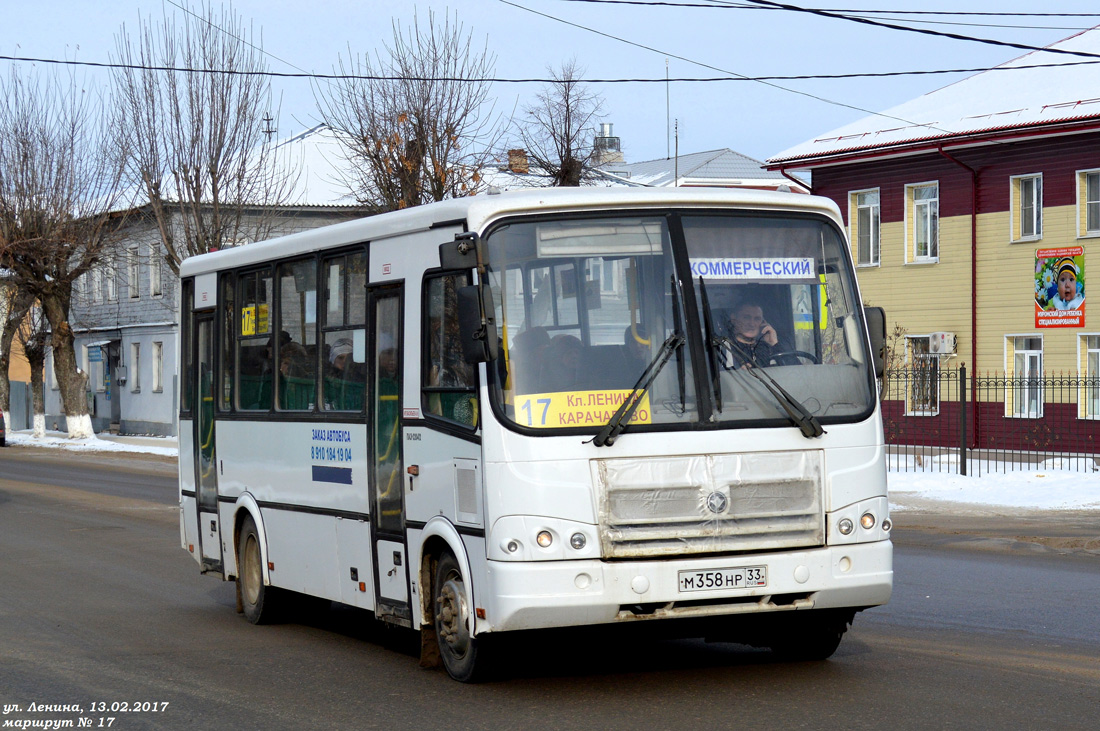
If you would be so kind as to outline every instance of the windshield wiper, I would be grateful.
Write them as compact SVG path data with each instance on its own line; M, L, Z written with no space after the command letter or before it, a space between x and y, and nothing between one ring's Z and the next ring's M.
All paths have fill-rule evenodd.
M655 357L648 365L626 398L608 422L592 440L596 446L611 446L634 414L646 392L674 354L685 342L684 336L676 331L663 342L659 351Z
M806 438L813 438L818 437L825 433L819 421L804 405L792 396L764 369L751 365L747 367L734 370L741 373L747 372L761 382L783 408L792 422L798 427ZM713 343L724 349L732 356L738 350L732 341L727 337L713 337Z

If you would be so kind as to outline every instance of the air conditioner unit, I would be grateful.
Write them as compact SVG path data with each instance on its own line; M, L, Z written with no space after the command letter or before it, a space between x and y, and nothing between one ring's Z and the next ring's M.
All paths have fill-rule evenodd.
M929 335L929 353L937 355L952 355L956 353L956 337L955 333L949 332L934 332Z

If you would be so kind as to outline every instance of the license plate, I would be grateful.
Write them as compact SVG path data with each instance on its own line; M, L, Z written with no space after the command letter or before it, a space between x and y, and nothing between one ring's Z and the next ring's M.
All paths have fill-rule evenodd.
M699 570L688 570L680 571L678 575L680 592L684 592L763 587L767 586L767 568L762 566Z

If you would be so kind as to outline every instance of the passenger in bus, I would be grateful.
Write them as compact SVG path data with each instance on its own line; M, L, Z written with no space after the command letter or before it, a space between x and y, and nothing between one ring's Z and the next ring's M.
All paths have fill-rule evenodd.
M444 322L438 317L432 317L430 321L430 367L429 382L430 386L453 387L463 387L472 385L473 381L471 366L463 358L457 317L449 318Z
M288 342L280 346L279 353L279 407L285 409L303 410L311 408L315 400L314 393L313 369L310 364L309 355L303 346L294 342Z
M541 373L546 360L545 356L550 346L550 337L544 327L530 327L516 335L511 348L508 352L508 364L509 372L502 382L507 382L518 395L538 392L541 387Z
M363 407L364 393L364 377L362 364L355 362L353 341L349 338L340 337L328 348L326 373L324 379L325 401L326 410L359 410Z
M547 361L544 367L542 390L546 392L555 392L575 389L579 386L580 374L580 366L583 347L581 342L576 336L565 334L560 334L553 337L547 350Z
M340 338L334 342L329 351L328 355L330 370L330 377L344 380L348 380L349 372L349 363L353 349L353 344L351 340L347 338Z
M428 385L432 387L445 388L463 388L472 387L474 383L473 369L463 358L457 317L449 317L444 320L438 317L432 317L429 322L430 366ZM461 423L472 425L476 422L476 398L469 393L437 392L429 394L427 401L429 412Z
M744 301L732 311L729 323L729 331L731 352L725 366L730 369L767 366L773 354L780 352L778 336L773 326L768 323L764 317L762 307L750 301Z
M272 335L268 340L264 352L263 370L265 373L272 370L274 344L276 336ZM279 336L279 341L280 349L291 343L293 339L289 332L282 330Z
M309 358L304 348L300 344L289 342L280 347L280 362L279 369L282 377L299 378L310 378Z
M384 332L379 338L375 380L375 452L374 457L380 510L384 513L393 509L400 496L401 480L398 470L400 466L400 417L399 386L397 364L397 352L393 345L393 338Z

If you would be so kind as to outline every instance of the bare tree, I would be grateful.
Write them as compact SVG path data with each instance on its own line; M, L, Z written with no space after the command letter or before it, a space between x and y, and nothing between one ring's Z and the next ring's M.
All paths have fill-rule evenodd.
M523 117L515 126L520 143L527 153L530 165L540 168L547 173L551 186L578 186L590 176L590 166L596 154L594 128L596 120L602 115L604 103L602 97L581 80L583 69L579 69L575 59L570 59L557 70L548 67L548 72L553 80L538 93L535 102L523 108Z
M21 321L16 332L16 336L21 345L30 367L32 395L33 421L33 437L40 439L45 436L45 407L44 374L45 362L49 349L49 331L41 307L32 306Z
M164 246L165 261L176 274L183 259L239 243L269 238L274 225L276 208L286 203L294 180L271 135L271 96L263 51L249 28L230 11L207 8L202 16L189 12L179 24L169 16L159 23L143 21L135 38L123 27L116 37L117 58L126 68L116 69L114 78L124 109L120 147L127 152L129 180L145 195ZM180 71L159 70L170 66Z
M65 82L51 75L25 76L14 66L8 76L0 78L0 266L9 269L15 286L38 302L50 327L54 365L70 438L94 437L85 394L87 376L77 369L69 316L74 281L112 253L115 237L125 215L115 208L120 196L121 160L108 132L116 126L109 113L113 107L72 79Z
M501 126L495 119L488 98L495 59L485 47L478 51L460 23L446 15L441 25L431 12L424 28L416 17L407 33L394 20L392 43L373 55L352 56L338 61L338 73L345 77L314 89L320 112L326 123L341 135L349 150L353 173L349 184L361 204L382 212L470 194L477 190Z
M9 275L4 272L0 272L0 314L0 412L3 412L5 423L11 425L10 385L9 374L11 359L11 347L21 322L23 322L33 302L33 298L23 289L16 286Z

